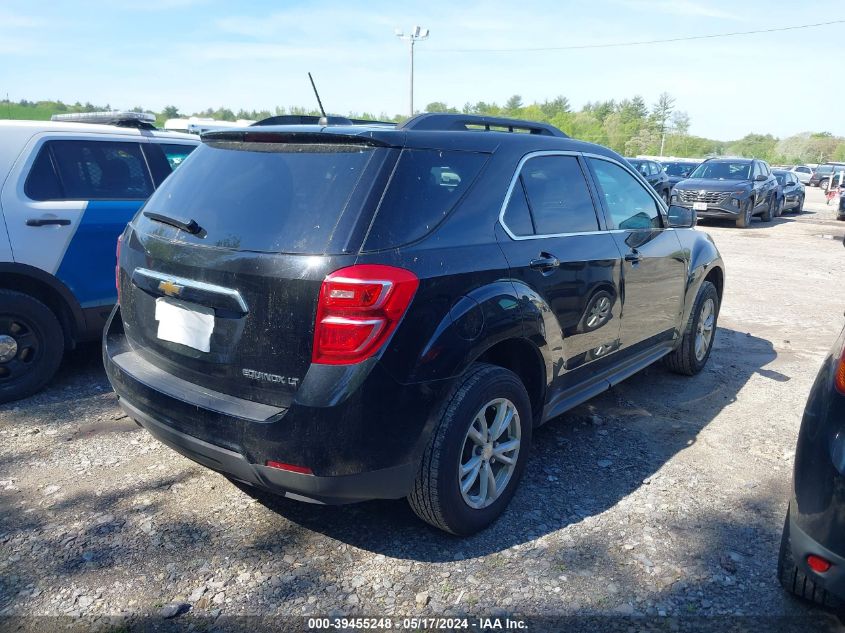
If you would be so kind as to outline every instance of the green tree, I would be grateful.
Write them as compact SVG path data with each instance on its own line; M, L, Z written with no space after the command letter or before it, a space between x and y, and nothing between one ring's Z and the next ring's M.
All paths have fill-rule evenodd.
M173 105L169 105L164 108L162 112L163 117L167 119L180 118L180 113L178 108Z

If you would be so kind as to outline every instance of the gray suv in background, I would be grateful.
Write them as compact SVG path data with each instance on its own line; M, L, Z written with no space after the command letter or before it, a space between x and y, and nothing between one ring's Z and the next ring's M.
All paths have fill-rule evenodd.
M734 220L740 229L749 226L754 215L760 215L764 222L770 221L778 207L778 184L767 163L763 160L736 158L718 158L707 160L697 167L686 180L680 182L672 189L671 204L691 208L696 212L699 218L726 218Z

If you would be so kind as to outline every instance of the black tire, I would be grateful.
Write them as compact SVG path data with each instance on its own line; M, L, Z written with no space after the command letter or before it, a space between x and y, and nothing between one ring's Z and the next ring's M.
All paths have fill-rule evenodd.
M803 195L799 197L799 201L797 206L794 210L796 214L800 214L803 213L803 207L805 199L805 195L804 197Z
M681 336L681 342L675 350L664 357L664 364L673 372L684 375L691 376L700 372L707 363L715 340L720 303L718 293L714 284L708 281L704 281L699 290L690 316ZM699 359L695 353L696 336L703 308L708 299L713 300L714 317L712 327L712 335L705 354Z
M40 301L29 295L16 291L0 290L0 335L14 339L17 350L12 358L0 364L0 404L30 396L44 387L54 375L61 362L64 350L64 340L62 328L55 314Z
M408 499L413 510L424 521L447 532L457 535L473 534L489 525L503 512L513 495L528 459L532 430L531 404L526 389L517 375L502 367L481 363L474 363L444 400L438 412L438 419L429 444L425 451L413 489ZM479 509L473 508L464 501L459 485L458 470L467 433L477 414L484 405L497 398L507 398L513 403L519 416L520 444L513 471L502 492L489 506Z
M770 222L774 215L775 211L776 201L775 196L771 196L767 204L765 211L761 215L761 222Z
M661 197L666 205L669 206L670 202L670 195L669 190L665 190L661 193Z
M789 510L786 515L779 552L777 572L779 582L785 590L801 599L806 600L820 606L841 612L845 609L845 603L837 597L816 584L813 579L806 574L796 565L793 555L790 539Z
M821 180L820 180L818 185L822 190L827 191L828 185L828 179L823 179Z
M739 228L747 228L751 223L753 216L753 202L749 199L741 210L736 220L736 226Z

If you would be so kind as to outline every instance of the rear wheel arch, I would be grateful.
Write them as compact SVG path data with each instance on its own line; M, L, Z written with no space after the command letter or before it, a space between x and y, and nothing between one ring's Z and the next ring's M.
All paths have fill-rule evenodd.
M542 355L535 345L525 338L509 338L493 344L477 357L474 361L502 367L511 371L519 377L528 393L535 426L539 422L543 409L546 391L546 370Z
M28 266L18 265L0 265L0 289L11 290L31 296L46 305L55 315L61 325L64 336L65 349L72 349L79 334L85 327L84 316L80 306L68 289L56 279L40 270Z

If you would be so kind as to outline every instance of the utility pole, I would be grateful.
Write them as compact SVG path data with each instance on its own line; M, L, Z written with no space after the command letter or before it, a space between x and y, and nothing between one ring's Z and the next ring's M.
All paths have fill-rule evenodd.
M428 29L423 28L419 26L415 26L406 36L401 29L395 29L395 34L398 38L407 40L409 41L410 63L410 78L409 101L409 116L414 117L414 47L416 42L428 38L430 33Z

